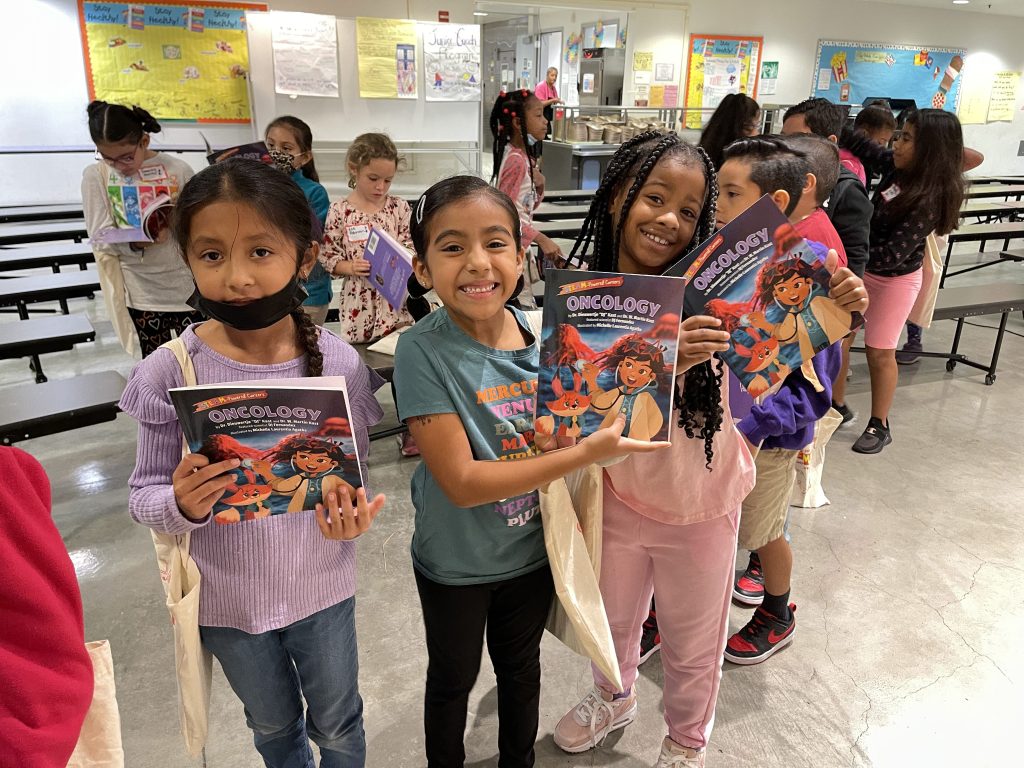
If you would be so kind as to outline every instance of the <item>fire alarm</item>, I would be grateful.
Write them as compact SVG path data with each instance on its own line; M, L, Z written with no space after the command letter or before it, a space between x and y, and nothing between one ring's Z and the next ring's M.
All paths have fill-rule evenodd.
M449 11L443 10L438 10L438 21L444 23L449 22Z

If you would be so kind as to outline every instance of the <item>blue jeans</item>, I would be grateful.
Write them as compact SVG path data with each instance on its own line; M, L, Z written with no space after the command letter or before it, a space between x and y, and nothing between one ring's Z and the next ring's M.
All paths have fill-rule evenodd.
M316 768L308 739L320 746L322 768L363 768L365 761L365 741L362 718L362 701L358 691L358 666L353 597L281 629L253 635L233 628L204 626L200 627L202 643L219 661L232 688L244 705L247 724L254 734L254 744L268 768ZM303 697L308 708L304 714Z

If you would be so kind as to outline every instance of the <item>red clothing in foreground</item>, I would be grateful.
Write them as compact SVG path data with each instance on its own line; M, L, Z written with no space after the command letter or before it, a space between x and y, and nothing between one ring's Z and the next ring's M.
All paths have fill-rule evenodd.
M830 249L836 250L838 255L840 268L847 266L848 261L844 246L830 219L822 209L818 208L806 218L794 225L798 233L806 240L818 242Z
M81 596L74 568L51 516L50 485L42 467L32 456L16 448L0 447L0 662L0 765L39 768L64 768L73 751L93 695L93 671L85 645Z

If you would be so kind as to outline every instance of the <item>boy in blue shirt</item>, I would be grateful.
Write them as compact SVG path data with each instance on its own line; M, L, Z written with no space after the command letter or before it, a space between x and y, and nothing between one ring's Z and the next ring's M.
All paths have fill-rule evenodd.
M789 603L793 556L784 528L795 476L798 451L812 441L815 423L831 408L832 385L841 364L841 344L837 341L787 376L779 389L765 397L736 425L753 447L760 446L756 456L757 478L755 486L744 502L739 531L739 546L758 554L764 578L764 599L747 625L728 639L724 658L738 664L758 664L792 641L795 628L795 605ZM809 168L806 158L775 137L757 137L739 140L725 150L725 161L719 173L718 226L729 223L764 194L768 194L795 225L795 213ZM858 312L868 305L862 282L846 268L843 282L831 292L845 309Z

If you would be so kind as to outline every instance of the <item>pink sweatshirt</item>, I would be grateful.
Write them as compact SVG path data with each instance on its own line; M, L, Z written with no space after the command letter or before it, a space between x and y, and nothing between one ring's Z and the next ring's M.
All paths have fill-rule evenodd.
M705 466L704 441L699 438L688 438L683 430L673 423L670 436L672 443L671 447L650 454L633 454L625 460L605 469L609 487L618 499L640 514L662 523L680 525L702 522L730 513L737 509L754 485L755 473L753 458L736 427L729 407L728 376L724 376L722 384L721 400L723 411L722 429L714 438L714 457L709 472Z

